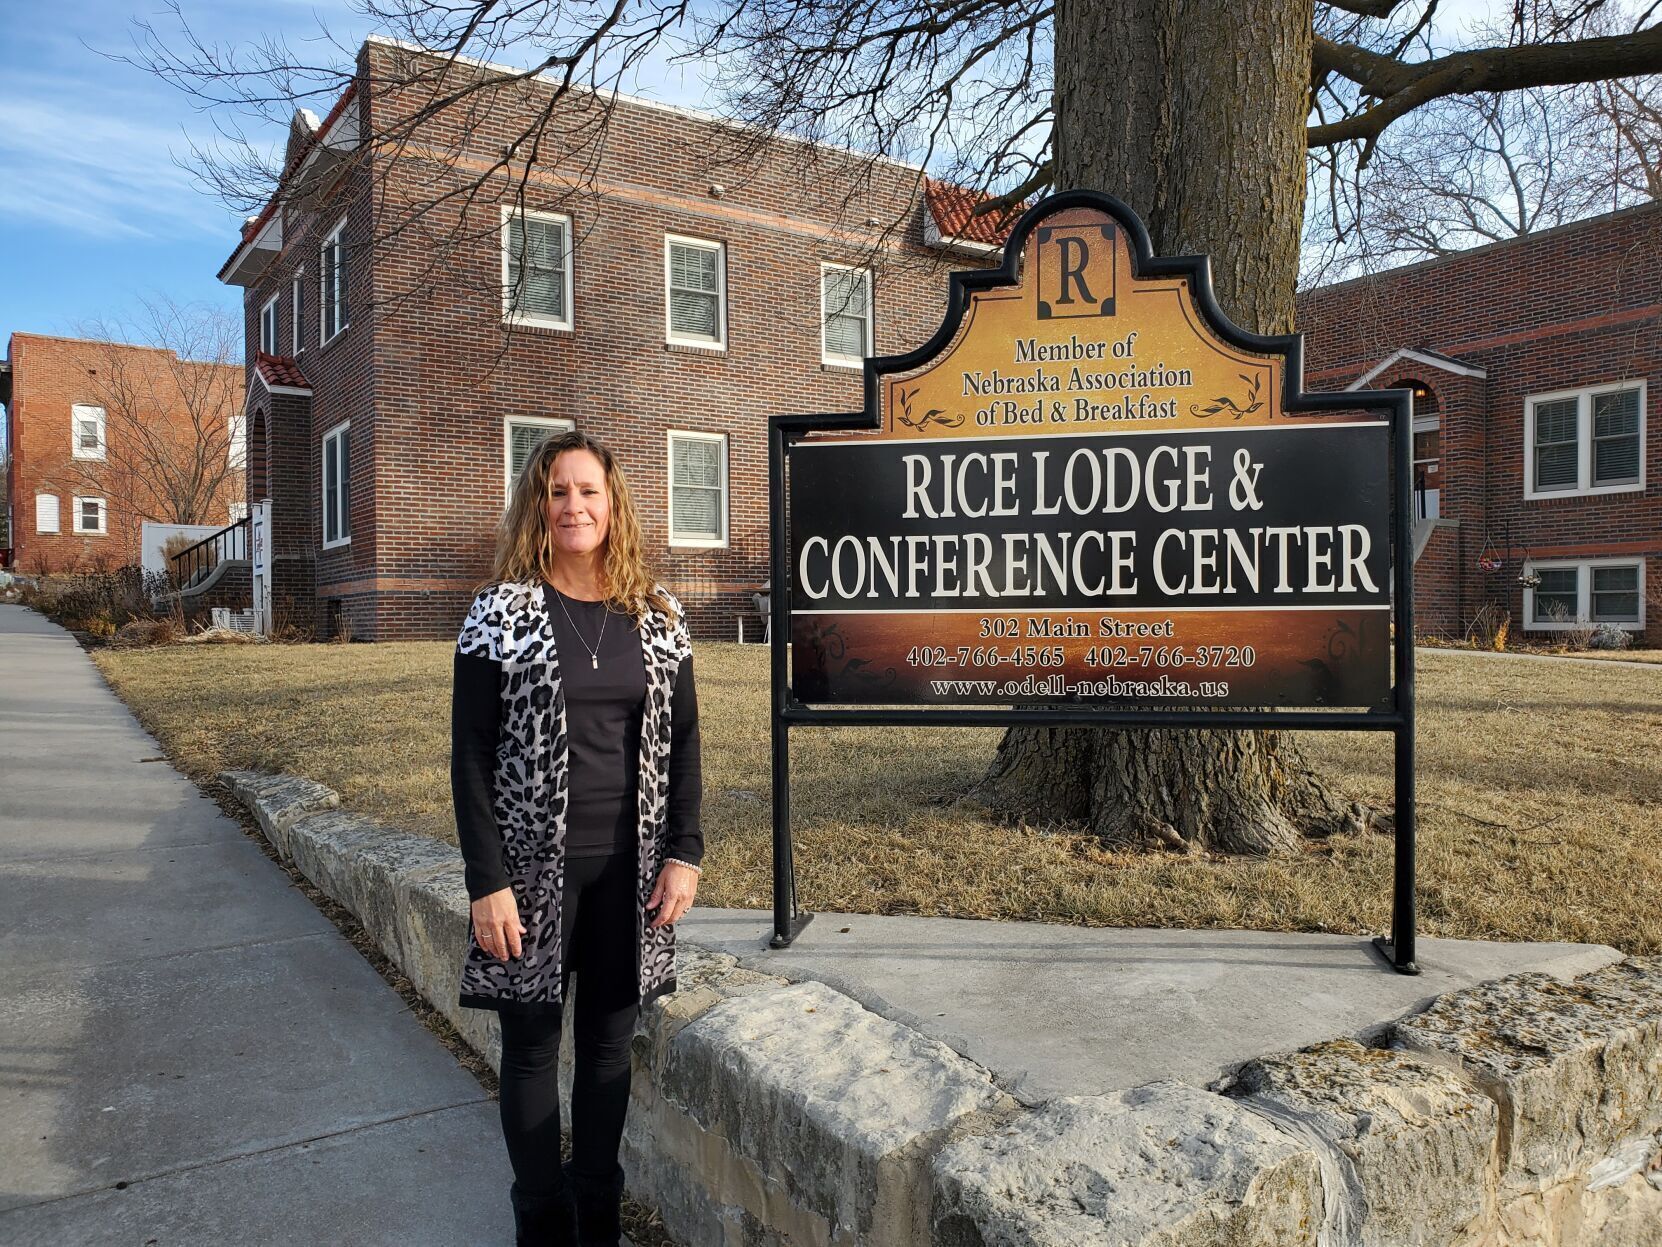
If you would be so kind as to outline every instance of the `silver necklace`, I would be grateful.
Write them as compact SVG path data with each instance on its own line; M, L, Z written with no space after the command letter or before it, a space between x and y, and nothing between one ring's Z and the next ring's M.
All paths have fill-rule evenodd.
M605 625L610 612L604 611L600 630L595 647L590 649L578 630L564 603L564 595L555 587L556 597L572 631L584 648L590 652L592 669L598 669L598 649L603 637Z

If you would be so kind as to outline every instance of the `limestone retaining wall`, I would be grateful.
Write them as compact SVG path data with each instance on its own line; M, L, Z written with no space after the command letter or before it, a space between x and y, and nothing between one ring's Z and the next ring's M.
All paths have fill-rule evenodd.
M1024 1107L965 1057L823 985L763 975L681 939L678 991L645 1009L635 1041L634 1099L623 1149L629 1187L688 1247L771 1247L776 1244L972 1247L1246 1247L1408 1247L1648 1247L1662 1244L1662 958L1630 958L1567 982L1528 972L1448 995L1390 1030L1379 1048L1342 1040L1251 1063L1215 1089L1165 1081L1115 1095L1066 1097ZM495 1014L458 1006L455 987L467 936L468 904L459 853L447 845L342 812L331 789L293 777L227 771L222 776L282 855L358 917L389 957L494 1067L500 1052Z

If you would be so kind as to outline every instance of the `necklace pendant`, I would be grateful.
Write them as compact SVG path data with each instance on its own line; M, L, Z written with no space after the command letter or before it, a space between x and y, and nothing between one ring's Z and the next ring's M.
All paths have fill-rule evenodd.
M591 655L591 666L594 670L598 668L598 660L597 655Z

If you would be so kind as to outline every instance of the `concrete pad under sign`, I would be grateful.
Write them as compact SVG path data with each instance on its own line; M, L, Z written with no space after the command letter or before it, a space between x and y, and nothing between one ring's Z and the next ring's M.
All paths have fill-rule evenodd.
M1618 961L1621 955L1605 945L1504 943L1421 938L1418 977L1395 974L1362 937L1224 930L1086 929L1031 923L819 913L789 949L769 950L769 912L695 908L680 925L686 941L736 957L742 966L789 979L823 981L886 1018L914 1027L988 1069L1005 1089L1030 1104L1060 1095L1104 1095L1167 1079L1207 1086L1249 1060L1337 1038L1370 1036L1446 993L1528 969L1568 978Z

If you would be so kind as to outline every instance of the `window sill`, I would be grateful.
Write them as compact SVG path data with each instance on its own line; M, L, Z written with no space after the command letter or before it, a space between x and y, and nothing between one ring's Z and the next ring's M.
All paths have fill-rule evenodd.
M350 322L347 322L331 336L325 340L320 340L319 347L320 352L328 349L336 343L340 341L350 327Z
M667 340L664 348L667 352L711 356L723 356L727 353L725 344L717 343Z
M537 336L568 337L574 335L574 325L570 322L545 321L511 316L504 316L501 322L502 327L511 333L527 333Z
M729 543L724 539L715 540L673 539L669 542L669 550L699 550L722 549L727 548Z
M77 461L92 462L99 462L106 461L107 457L106 454L82 453L72 453L72 459Z
M850 372L864 372L865 361L841 360L822 358L821 363L821 370L825 372L833 371Z
M322 544L321 549L325 552L346 548L350 546L351 542L350 537L332 542L326 542Z
M1629 632L1641 632L1645 630L1646 625L1639 621L1594 620L1589 622L1545 623L1528 623L1524 625L1525 631L1532 632L1565 632L1610 625Z
M1581 499L1609 495L1640 492L1645 491L1645 483L1641 481L1628 484L1548 491L1526 490L1524 496L1526 501L1536 502L1560 499Z

